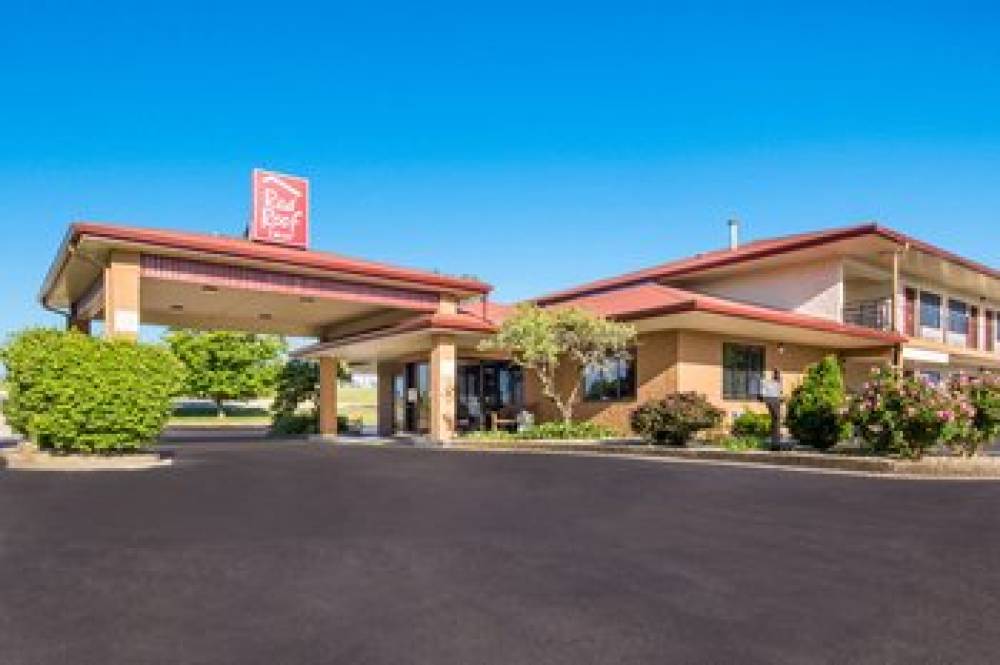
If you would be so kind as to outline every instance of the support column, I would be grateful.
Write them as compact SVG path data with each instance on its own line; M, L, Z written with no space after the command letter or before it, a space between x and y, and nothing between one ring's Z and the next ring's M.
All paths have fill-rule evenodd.
M319 434L324 437L336 437L338 433L337 418L337 401L338 361L335 357L323 356L319 360L319 394L318 398Z
M104 307L105 337L109 339L123 339L133 341L138 339L140 319L140 268L139 253L113 252L110 257L108 266L104 269Z
M431 412L430 435L432 440L439 443L445 443L454 438L456 418L455 396L456 390L457 353L455 339L450 335L435 335L432 339L432 346L430 360L430 384Z
M892 332L901 333L899 310L900 310L900 254L898 251L893 253L892 264L892 287L891 310L890 320Z
M390 436L395 433L394 392L394 381L398 364L380 361L377 365L377 431L379 436Z

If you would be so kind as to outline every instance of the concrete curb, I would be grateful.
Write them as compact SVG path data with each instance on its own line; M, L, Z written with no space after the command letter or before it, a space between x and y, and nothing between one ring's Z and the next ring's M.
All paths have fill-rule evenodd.
M31 447L20 446L15 448L0 451L0 460L5 468L9 470L73 472L88 471L135 471L166 467L173 464L173 458L163 457L155 453L141 453L113 456L89 455L54 455L45 451L40 451Z
M953 470L943 469L939 461L926 457L924 463L892 459L793 451L746 451L738 452L712 448L675 448L642 444L635 445L591 442L582 443L527 441L520 442L502 441L478 441L474 444L463 442L451 442L444 449L460 451L545 453L656 459L660 460L711 463L740 466L753 466L791 470L834 473L891 479L1000 481L1000 460L974 473L963 473L960 460L955 460Z

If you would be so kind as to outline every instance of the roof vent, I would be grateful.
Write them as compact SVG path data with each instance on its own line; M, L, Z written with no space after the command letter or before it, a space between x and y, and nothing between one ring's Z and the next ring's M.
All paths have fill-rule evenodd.
M739 248L739 220L735 219L728 220L729 234L729 250L735 250Z

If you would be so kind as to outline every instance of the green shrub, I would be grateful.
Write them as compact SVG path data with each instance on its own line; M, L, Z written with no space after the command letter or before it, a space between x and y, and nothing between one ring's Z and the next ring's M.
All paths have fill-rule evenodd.
M786 424L792 436L800 443L825 451L850 435L845 416L846 394L842 372L838 360L833 356L828 356L820 362L809 367L802 382L793 390L787 404Z
M724 415L722 411L711 404L704 395L692 392L672 393L662 399L648 401L634 410L631 415L631 425L634 431L653 443L660 444L667 443L678 446L684 446L696 432L718 427Z
M607 439L619 436L615 430L605 426L589 422L573 422L567 423L560 421L537 424L518 432L500 431L475 431L463 433L461 438L496 440L560 440L583 439Z
M759 439L768 439L771 435L771 416L767 413L759 413L746 410L734 419L731 429L731 434L735 437L740 438L751 437Z
M319 390L319 365L316 361L293 359L285 363L280 369L277 376L275 397L271 407L272 415L272 434L293 435L314 434L318 432L318 412L316 408ZM348 428L348 417L338 415L338 431L345 432ZM342 364L338 369L338 380L350 379L350 374ZM302 410L303 404L309 404L309 409Z
M160 346L121 341L109 341L92 338L76 331L61 331L50 329L29 329L13 336L2 352L9 393L3 410L11 427L34 442L41 448L64 452L112 454L137 451L155 440L171 414L171 401L183 385L183 367L168 350Z
M892 368L876 368L860 393L850 400L849 417L856 433L875 453L894 453L906 458L918 459L933 446L958 440L970 429L975 412L961 395L947 386L934 386L922 378L907 376Z
M276 414L272 420L270 431L272 436L286 435L290 436L318 434L319 428L318 415L314 410L306 412L287 414ZM338 415L337 420L339 434L348 431L349 427L348 416Z
M729 451L740 452L752 450L765 450L769 449L769 441L765 438L750 435L734 436L725 436L719 441L719 445Z

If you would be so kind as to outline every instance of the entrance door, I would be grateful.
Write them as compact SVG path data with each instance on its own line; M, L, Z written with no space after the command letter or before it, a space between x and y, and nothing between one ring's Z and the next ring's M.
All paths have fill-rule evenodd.
M460 431L478 430L483 429L485 423L482 399L482 378L481 367L479 363L459 365L458 378L457 426Z

